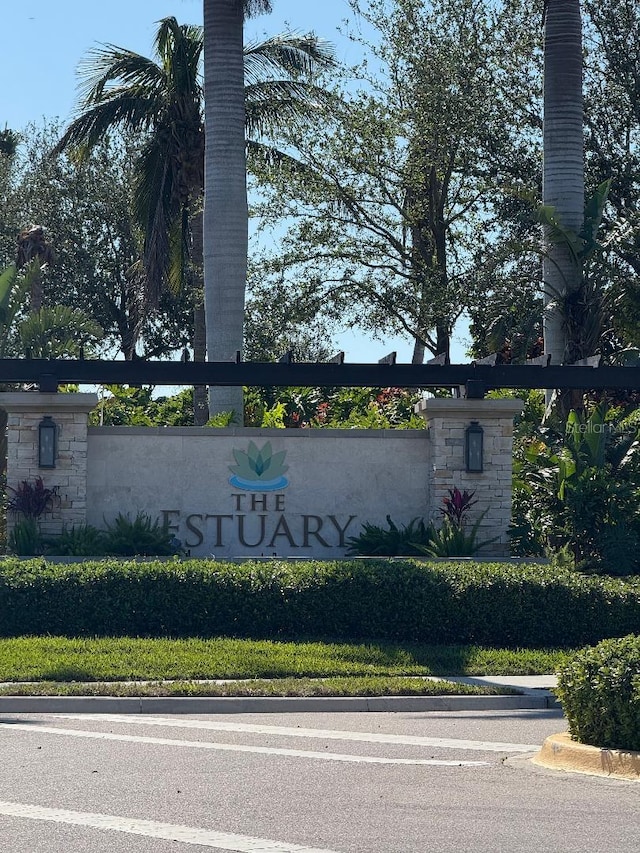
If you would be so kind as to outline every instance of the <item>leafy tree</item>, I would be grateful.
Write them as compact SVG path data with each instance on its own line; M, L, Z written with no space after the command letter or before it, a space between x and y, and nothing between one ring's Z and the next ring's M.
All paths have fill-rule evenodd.
M640 41L640 7L632 0L585 0L585 123L586 169L588 185L595 186L606 180L610 181L608 204L603 220L600 241L606 249L603 259L602 279L607 282L613 307L609 337L612 350L640 346L640 218L637 213L640 201L640 54L635 47Z
M586 205L582 203L582 193L573 194L580 202L571 240L552 244L552 251L565 253L563 275L548 256L547 267L558 280L545 296L558 322L562 340L562 359L568 362L597 353L611 360L624 348L639 347L637 331L640 318L640 290L637 277L640 270L640 230L636 211L640 198L638 147L640 136L640 102L636 82L640 77L640 55L629 47L640 40L640 7L631 0L584 1L582 5L584 39L584 125ZM471 304L474 355L505 349L519 358L539 354L540 291L539 280L540 245L532 211L540 211L541 176L535 155L543 124L534 122L538 99L535 76L522 81L529 95L524 101L514 100L521 128L520 139L531 137L531 156L516 156L511 173L514 192L505 193L499 212L500 220L508 226L510 238L481 259L482 267L490 272L490 287L478 292ZM593 232L582 234L586 241L581 247L575 241L583 227L584 213L606 181L609 188L594 252ZM524 39L539 6L529 0L510 0L512 44ZM558 207L542 216L549 226L551 211L559 227L567 229ZM537 75L541 64L540 46L530 51L535 61L528 66ZM574 128L574 159L579 161L582 142ZM578 249L582 257L571 258L571 244ZM575 4L562 4L564 12L572 5L575 25ZM548 239L554 231L548 227Z
M0 215L0 255L7 262L14 257L17 236L26 222L42 223L55 253L55 262L44 271L43 307L63 305L84 310L104 331L104 349L120 349L127 359L157 357L183 347L189 341L190 325L184 299L163 293L158 310L147 310L144 298L144 280L140 262L142 239L131 206L132 163L137 151L135 140L113 134L98 145L89 159L78 159L70 153L51 159L50 152L60 135L60 127L54 123L39 127L32 125L25 130L7 183Z
M496 220L497 180L512 158L513 110L505 83L507 50L496 33L494 3L401 0L371 0L366 8L352 4L374 30L378 41L366 46L369 56L360 67L342 76L335 101L317 132L290 133L290 143L300 150L306 167L261 174L264 201L258 212L271 216L271 223L289 219L292 224L284 240L282 252L265 257L264 268L275 288L288 289L293 312L303 306L308 317L321 313L337 323L361 326L373 334L404 333L414 339L414 362L421 362L425 351L448 354L452 326L475 290L480 290L483 271L478 261L498 239L501 224Z

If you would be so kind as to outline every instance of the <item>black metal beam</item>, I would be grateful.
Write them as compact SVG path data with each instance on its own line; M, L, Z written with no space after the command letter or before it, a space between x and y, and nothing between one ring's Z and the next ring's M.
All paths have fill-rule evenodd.
M195 385L239 386L306 386L451 388L476 383L473 387L488 390L495 388L617 389L640 390L640 367L602 367L456 364L450 365L299 363L282 364L255 362L215 362L203 363L171 361L139 361L0 359L0 383L35 383L50 390L64 383L190 386Z

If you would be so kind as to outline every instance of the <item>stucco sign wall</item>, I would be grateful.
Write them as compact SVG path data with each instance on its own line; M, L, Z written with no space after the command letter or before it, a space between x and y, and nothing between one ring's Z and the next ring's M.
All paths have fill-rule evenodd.
M87 463L87 521L100 528L120 512L134 516L139 511L161 518L193 556L239 557L250 556L297 556L336 557L344 555L349 538L358 534L364 522L385 524L387 514L398 524L429 514L431 469L430 443L427 431L285 430L170 428L163 429L115 427L89 429Z

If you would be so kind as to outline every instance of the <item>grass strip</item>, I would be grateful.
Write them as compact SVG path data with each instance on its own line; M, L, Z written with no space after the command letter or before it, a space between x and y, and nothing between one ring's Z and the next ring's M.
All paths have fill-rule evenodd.
M535 675L555 672L571 654L566 650L496 649L473 646L435 646L371 642L362 644L343 643L258 641L232 638L198 639L22 637L0 640L0 682L23 681L66 682L222 679L259 679L306 678L449 675Z
M473 686L443 681L406 677L336 677L326 679L292 678L230 682L221 684L186 681L146 683L141 684L96 682L88 683L77 683L45 682L26 684L0 684L0 696L103 696L126 697L312 697L389 696L492 695L515 695L518 691L507 688Z

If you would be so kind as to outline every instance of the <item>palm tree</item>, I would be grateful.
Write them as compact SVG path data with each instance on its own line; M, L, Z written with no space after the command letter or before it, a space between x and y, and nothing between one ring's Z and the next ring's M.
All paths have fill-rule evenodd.
M173 16L159 21L154 43L154 58L147 58L125 48L109 45L91 51L81 64L79 73L84 85L84 93L78 108L78 114L54 148L54 155L72 147L88 151L115 127L144 134L135 172L134 207L145 236L143 264L146 283L146 300L149 307L156 307L161 290L167 285L174 291L190 283L194 309L194 360L205 360L204 314L202 296L202 257L196 252L190 252L190 228L195 224L196 233L203 186L204 131L202 117L202 91L200 71L202 50L202 27L179 24ZM207 422L206 389L194 389L194 417L196 423Z
M115 126L145 134L136 167L135 206L145 234L144 264L149 301L152 306L166 283L175 288L190 284L194 301L194 359L204 361L205 349L202 272L202 209L204 186L204 130L201 62L203 47L203 27L179 24L173 16L160 20L155 40L155 58L148 58L112 44L92 51L80 68L85 90L77 115L53 151L57 154L68 148L91 148ZM331 52L314 37L283 34L246 47L243 51L243 61L248 81L241 96L247 101L246 128L250 147L271 153L269 146L261 145L256 139L312 106L318 93L314 87L299 81L298 76L333 62ZM197 424L207 420L206 398L201 406L195 401Z
M580 234L584 223L584 175L582 65L582 26L579 0L545 0L544 37L543 205L552 207L559 223L575 234ZM545 352L552 354L553 362L559 364L565 361L567 352L567 334L563 319L562 305L566 297L579 289L581 282L580 264L566 241L552 240L552 230L548 226L545 230L545 248L543 265L544 321Z
M16 241L16 265L19 270L37 260L31 278L30 303L30 309L33 314L37 314L41 310L43 301L42 277L41 270L54 263L55 259L53 248L47 239L44 227L40 225L31 225L20 232Z

